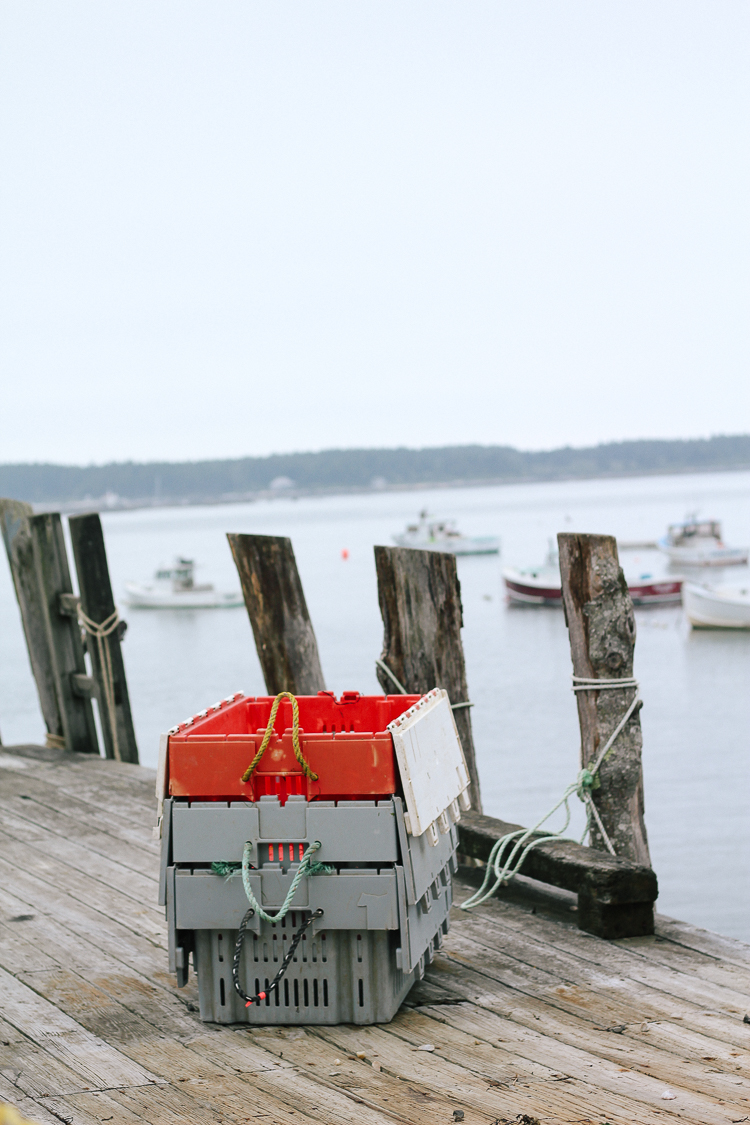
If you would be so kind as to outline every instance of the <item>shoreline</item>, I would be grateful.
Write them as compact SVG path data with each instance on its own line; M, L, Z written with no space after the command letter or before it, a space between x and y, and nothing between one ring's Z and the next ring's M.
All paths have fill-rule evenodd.
M750 471L750 464L740 464L732 466L675 468L660 470L563 474L551 476L526 474L522 476L383 484L377 487L361 485L318 486L255 490L244 493L227 493L209 496L116 498L107 495L77 499L31 502L35 515L53 511L65 514L76 514L88 511L104 513L163 508L183 508L253 503L265 500L296 500L310 497L348 495L368 495L392 492L410 492L495 487L504 485L545 484L579 481L647 479L646 478L746 472Z

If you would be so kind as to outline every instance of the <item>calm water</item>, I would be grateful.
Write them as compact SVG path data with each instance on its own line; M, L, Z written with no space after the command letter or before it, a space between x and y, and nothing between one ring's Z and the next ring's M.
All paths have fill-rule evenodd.
M561 530L613 533L623 540L654 539L690 509L723 520L727 542L750 543L750 472L630 480L573 482L261 502L253 504L104 514L103 520L113 582L119 592L127 579L148 579L157 565L182 552L201 561L200 578L229 588L238 584L225 535L227 531L288 535L292 538L328 685L335 690L379 691L373 664L382 643L372 546L386 542L423 508L456 519L465 533L501 535L503 556L459 559L465 620L464 641L485 812L528 824L550 807L578 769L578 731L567 636L561 611L506 606L501 589L500 566L541 562L550 536ZM750 851L750 633L690 632L678 606L637 610L636 674L641 685L647 823L654 866L659 877L661 911L750 941L750 898L747 894ZM142 763L153 766L160 732L230 692L265 693L245 609L215 611L127 611L129 627L124 650ZM0 729L5 743L43 740L43 729L7 567L0 563ZM626 568L664 572L658 554L623 555Z

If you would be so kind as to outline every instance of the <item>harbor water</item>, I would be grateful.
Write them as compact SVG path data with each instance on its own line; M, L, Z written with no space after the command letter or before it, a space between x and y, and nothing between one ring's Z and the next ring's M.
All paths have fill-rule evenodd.
M464 534L501 536L502 555L458 559L464 611L464 643L484 812L528 825L537 821L575 778L578 767L579 735L566 627L560 609L507 606L500 577L502 566L541 563L557 531L612 533L622 541L654 540L689 511L722 520L728 543L750 543L750 472L594 481L580 481L269 500L243 504L111 512L102 516L113 584L119 597L126 581L148 581L156 568L180 553L198 560L197 578L227 589L239 585L225 535L228 531L290 536L293 543L329 689L379 692L373 666L382 641L372 545L387 543L423 510L455 519ZM641 689L647 827L662 912L750 942L750 898L747 894L750 850L750 632L690 631L680 606L638 608L635 672ZM122 610L129 624L123 648L142 764L155 765L160 732L232 692L265 693L246 611L239 610ZM0 730L5 744L43 741L44 732L7 565L0 564ZM666 563L656 551L638 550L621 554L626 573L666 574ZM584 824L578 807L573 824L579 835ZM747 568L737 568L737 580L747 576Z

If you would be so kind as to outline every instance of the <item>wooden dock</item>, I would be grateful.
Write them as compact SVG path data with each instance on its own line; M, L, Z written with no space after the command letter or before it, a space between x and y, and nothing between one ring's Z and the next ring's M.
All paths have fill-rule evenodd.
M28 746L0 752L0 1100L14 1104L31 1120L58 1125L268 1122L272 1125L427 1123L576 1123L580 1125L655 1125L672 1121L709 1125L750 1121L750 947L662 917L655 937L607 942L577 930L570 895L505 896L467 915L456 910L445 946L393 1022L386 1026L251 1030L203 1024L198 1017L195 981L180 991L168 972L164 912L156 905L158 844L152 839L154 773L142 767ZM472 888L458 879L454 895L459 902Z

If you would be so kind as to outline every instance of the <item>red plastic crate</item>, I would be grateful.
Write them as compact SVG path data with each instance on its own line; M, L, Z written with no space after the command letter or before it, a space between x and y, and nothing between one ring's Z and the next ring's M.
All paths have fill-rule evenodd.
M283 699L276 716L271 741L248 783L240 780L261 745L274 697L241 697L219 704L170 732L168 748L169 788L170 796L214 800L257 800L264 795L277 795L283 805L290 794L304 795L307 800L384 799L397 791L397 770L392 740L386 726L420 699L419 695L363 696L356 692L345 692L338 701L330 692L321 692L316 696L297 696L300 721L299 740L303 756L318 779L308 780L294 754L292 734L293 715L291 702Z

